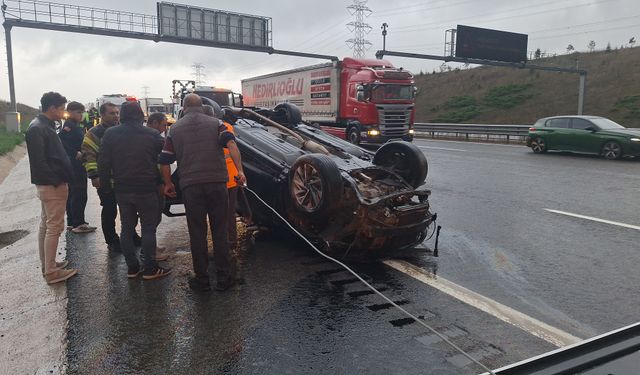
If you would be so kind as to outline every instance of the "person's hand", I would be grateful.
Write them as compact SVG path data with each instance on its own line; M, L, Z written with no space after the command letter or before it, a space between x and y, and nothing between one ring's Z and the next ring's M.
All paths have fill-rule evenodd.
M76 160L81 161L82 159L82 154L79 150L76 155Z
M177 195L174 184L171 182L170 182L164 185L164 194L169 197L171 198L175 198Z
M246 177L243 172L238 172L237 176L235 176L235 179L238 184L242 186L246 186Z
M92 186L99 190L100 187L100 179L97 177L95 177L91 179Z

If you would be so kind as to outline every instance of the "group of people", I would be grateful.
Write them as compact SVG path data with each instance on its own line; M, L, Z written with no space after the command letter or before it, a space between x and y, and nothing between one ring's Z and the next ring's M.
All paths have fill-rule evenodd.
M31 170L31 181L36 187L42 208L38 243L43 276L49 284L65 281L78 273L66 261L56 262L59 237L63 230L66 210L68 228L75 233L87 233L97 230L85 221L84 212L87 200L87 179L96 188L102 208L101 225L108 250L123 253L128 268L127 277L133 279L141 275L145 281L167 276L171 270L158 264L169 257L158 251L156 236L166 196L175 197L177 193L170 166L177 161L177 173L186 214L192 254L194 274L188 281L190 287L197 291L211 291L207 234L210 226L215 249L216 289L224 292L237 282L230 250L236 243L235 205L238 186L246 183L239 152L231 126L222 121L220 106L204 106L199 95L189 94L183 100L183 116L167 131L167 119L163 113L153 113L145 122L144 113L137 102L124 102L120 108L112 103L105 103L99 109L101 122L84 134L80 126L84 107L79 102L68 102L66 109L69 117L57 135L55 123L63 118L67 101L60 93L48 92L41 99L42 113L33 120L25 134ZM120 236L116 232L115 221L119 211L121 226ZM141 237L135 231L139 219L141 227ZM142 246L138 257L137 246Z

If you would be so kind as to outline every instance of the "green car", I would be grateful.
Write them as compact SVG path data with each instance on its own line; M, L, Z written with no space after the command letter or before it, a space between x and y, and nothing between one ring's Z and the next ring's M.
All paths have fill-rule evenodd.
M634 129L626 128L613 121L606 118L594 116L557 116L539 119L530 129L525 143L536 153L542 153L552 150L596 154L601 155L608 159L618 159L624 156L640 156L640 129Z

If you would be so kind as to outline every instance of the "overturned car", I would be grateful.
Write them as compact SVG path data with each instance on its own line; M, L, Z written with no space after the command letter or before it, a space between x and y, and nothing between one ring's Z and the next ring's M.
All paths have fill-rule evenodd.
M224 108L224 119L233 125L242 159L249 190L257 195L308 238L322 242L330 252L346 251L383 254L389 251L413 247L424 240L435 217L430 211L429 201L430 191L421 187L426 179L428 168L425 156L415 145L402 141L387 142L374 153L338 138L302 122L297 106L282 103L273 110L253 108ZM259 226L284 226L282 220L252 194L247 192L246 197L252 213L252 221ZM172 216L171 206L181 203L179 194L176 199L168 199L165 214Z

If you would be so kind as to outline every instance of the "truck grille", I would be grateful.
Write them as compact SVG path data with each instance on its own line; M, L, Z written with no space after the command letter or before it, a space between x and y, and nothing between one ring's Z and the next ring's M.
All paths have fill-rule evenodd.
M396 105L392 104L386 105L377 105L379 120L379 125L382 136L403 136L407 134L410 126L410 118L413 105Z

